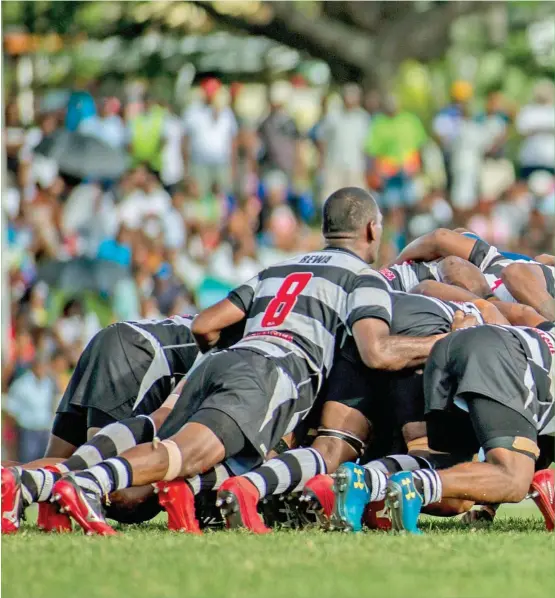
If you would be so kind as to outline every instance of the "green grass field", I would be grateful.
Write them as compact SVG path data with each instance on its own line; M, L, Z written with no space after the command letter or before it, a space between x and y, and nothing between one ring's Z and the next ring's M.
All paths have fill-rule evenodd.
M19 535L2 539L2 598L198 598L347 598L356 597L451 598L542 598L555 595L555 535L544 531L542 521L532 505L504 509L490 529L467 531L454 520L425 519L420 526L427 534L420 537L398 536L376 532L356 534L282 531L264 537L238 532L211 532L200 538L166 532L163 517L152 523L130 528L118 538L89 538L78 532L63 537L43 534L28 526Z

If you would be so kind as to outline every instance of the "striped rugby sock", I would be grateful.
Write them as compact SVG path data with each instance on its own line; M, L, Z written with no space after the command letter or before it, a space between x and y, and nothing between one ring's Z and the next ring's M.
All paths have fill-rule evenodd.
M115 457L104 461L93 467L84 471L73 474L74 479L77 483L86 493L95 494L101 497L111 493L132 486L132 469L130 464L124 457Z
M413 471L413 480L417 491L419 492L423 499L423 506L435 503L440 501L442 497L442 483L438 472L434 470L424 469Z
M106 426L97 432L90 441L78 448L70 458L57 466L62 472L81 471L92 467L109 458L114 457L140 444L152 441L156 433L155 425L152 419L147 416L140 415L135 417L128 418Z
M325 474L327 470L325 462L319 452L311 448L302 448L287 451L280 456L267 461L264 465L243 476L251 481L258 491L261 499L270 495L285 494L302 490L307 481L319 474Z
M370 489L370 502L377 502L385 499L387 481L390 474L402 471L411 471L418 470L433 469L433 465L426 459L422 457L416 457L409 455L392 455L384 458L372 461L364 465L366 483Z
M52 487L61 476L61 474L41 468L36 470L20 470L22 495L24 507L36 502L45 502L50 499Z
M231 471L223 464L218 464L212 469L204 473L185 480L191 490L195 496L202 492L209 491L218 490L223 482L232 476Z

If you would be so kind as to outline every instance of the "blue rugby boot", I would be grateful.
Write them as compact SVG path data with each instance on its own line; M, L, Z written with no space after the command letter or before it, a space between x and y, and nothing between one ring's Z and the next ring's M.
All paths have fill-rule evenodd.
M334 482L333 490L335 495L335 503L333 512L331 518L329 530L336 528L346 531L352 531L357 532L362 530L362 519L365 508L370 499L370 489L367 484L365 478L365 472L364 468L354 463L345 463L337 469L336 473L332 475Z
M418 519L423 503L423 498L415 488L412 472L400 472L390 476L386 491L386 504L389 509L393 529L397 531L405 531L412 534L422 534L417 525Z

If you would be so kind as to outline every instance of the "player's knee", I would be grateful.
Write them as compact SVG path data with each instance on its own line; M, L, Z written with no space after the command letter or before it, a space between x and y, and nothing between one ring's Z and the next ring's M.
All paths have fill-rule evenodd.
M320 453L326 464L327 472L332 474L344 461L351 461L362 456L366 447L365 440L354 434L348 431L321 427L318 431L318 435L313 444L312 447Z
M505 502L512 503L518 503L525 499L529 490L531 481L524 476L513 476L515 475L509 477L506 497Z
M525 499L528 493L533 476L534 470L534 462L531 458L524 456L519 453L510 451L504 451L502 460L498 458L501 453L498 450L492 460L491 450L487 455L488 462L495 465L502 476L504 488L504 497L503 502L510 503L518 503Z

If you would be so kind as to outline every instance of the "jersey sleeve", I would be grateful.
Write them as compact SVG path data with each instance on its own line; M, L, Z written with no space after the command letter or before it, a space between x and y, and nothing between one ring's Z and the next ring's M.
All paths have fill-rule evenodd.
M249 310L253 302L255 291L259 281L259 276L257 275L242 285L236 288L229 293L227 299L246 314Z
M383 278L377 273L369 269L368 273L360 273L357 277L352 289L347 298L347 314L346 323L350 332L354 324L361 319L372 318L380 319L384 321L390 326L392 317L392 303L389 286Z
M481 239L477 239L469 256L469 262L478 267L482 272L496 261L503 257L497 248L489 244Z

